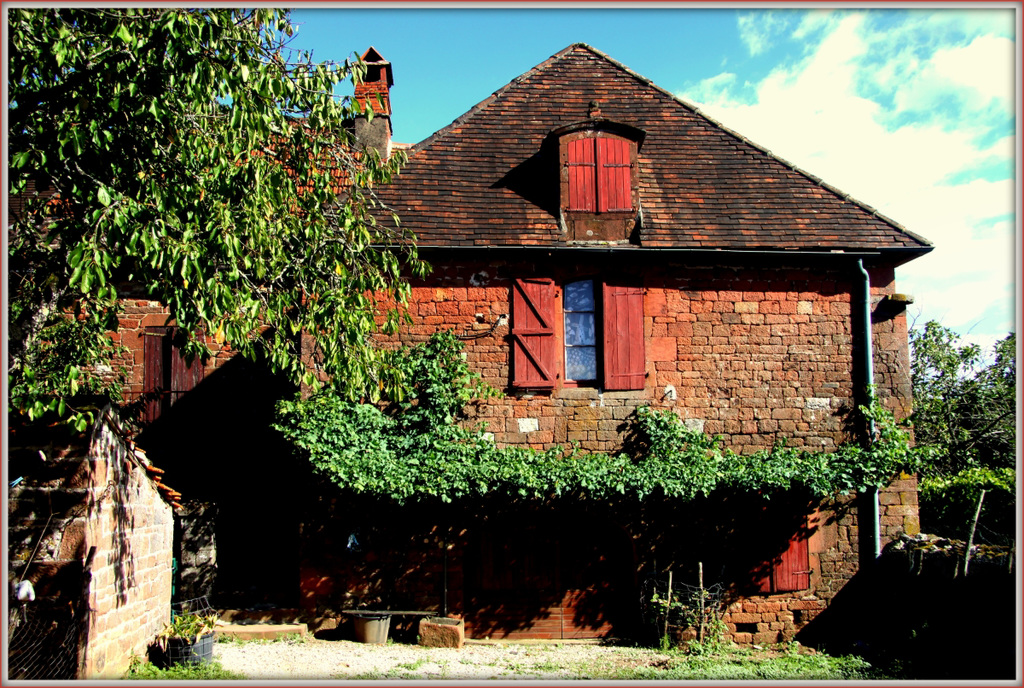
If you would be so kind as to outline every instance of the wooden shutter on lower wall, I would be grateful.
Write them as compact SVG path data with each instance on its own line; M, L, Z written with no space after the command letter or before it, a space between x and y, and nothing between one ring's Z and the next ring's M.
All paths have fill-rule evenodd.
M645 388L646 367L643 322L643 287L605 284L603 288L604 368L604 390L641 390Z
M765 594L800 591L810 587L810 572L808 540L804 533L796 533L791 538L785 551L772 564L770 568L770 574L763 577L760 582L760 591Z
M797 532L791 539L788 548L782 555L781 561L777 564L773 572L774 592L787 592L805 590L810 586L810 579L808 541L805 535Z
M556 292L554 280L549 278L525 278L514 280L512 292L512 312L513 386L519 388L549 389L554 387L558 370L555 331L555 309Z

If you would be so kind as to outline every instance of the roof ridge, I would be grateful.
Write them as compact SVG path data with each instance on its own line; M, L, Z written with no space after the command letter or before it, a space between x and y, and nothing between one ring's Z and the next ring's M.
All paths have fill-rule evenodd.
M454 129L464 124L478 112L491 104L508 90L527 78L560 60L567 54L577 48L582 47L601 54L585 43L573 43L549 57L525 72L515 77L510 81L493 92L487 97L480 101L449 124L417 143L413 145L411 152L413 154Z
M845 201L852 204L900 232L926 246L933 246L932 242L911 231L895 220L880 212L875 208L833 185L826 182L820 177L809 172L730 128L693 105L673 94L670 94L673 98L722 131L743 143L759 151L771 159L802 176L812 183Z
M577 50L586 50L647 87L656 90L717 129L743 144L752 148L791 171L805 178L813 184L875 218L924 247L933 247L932 242L911 231L895 220L881 213L875 208L853 197L849 194L825 182L822 178L807 171L730 128L706 113L698 107L661 86L598 49L584 42L577 42L569 45L510 81L479 102L445 127L411 147L410 157L450 132L467 124L479 112L492 104L513 87L558 62Z
M575 43L572 47L583 47L627 73L643 83L663 93L712 125L743 143L750 146L832 194L856 206L918 242L928 246L933 246L932 242L909 230L900 223L881 213L875 208L853 197L848 193L823 181L824 180L776 154L767 148L738 133L704 112L698 107L664 88L601 51L585 43Z

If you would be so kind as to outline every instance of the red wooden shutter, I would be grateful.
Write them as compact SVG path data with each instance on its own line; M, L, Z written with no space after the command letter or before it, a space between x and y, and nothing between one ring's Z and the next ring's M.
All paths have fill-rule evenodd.
M620 211L632 211L630 145L627 140L602 137L595 139L598 165L597 212Z
M768 565L768 573L756 581L759 591L764 594L800 591L810 587L810 571L808 541L805 534L796 533L791 538L785 551Z
M576 139L569 142L567 147L568 165L568 210L572 211L595 212L597 208L596 199L596 168L594 139L590 138Z
M809 563L808 540L802 533L796 533L790 540L787 550L782 554L781 559L775 566L772 574L775 592L789 592L807 589L810 585L809 581L810 567Z
M147 328L143 337L144 361L144 378L143 391L145 395L145 421L152 422L160 416L163 406L163 398L166 391L164 369L164 347L167 337L167 328Z
M174 404L187 392L195 388L203 378L204 368L202 361L197 358L193 360L191 365L187 365L178 347L173 347L171 354L170 403Z
M173 344L175 327L148 327L144 334L144 383L143 390L147 396L145 412L145 421L150 422L154 421L173 404L177 402L183 395L196 387L205 375L202 360L194 359L191 366L186 364L179 348Z
M643 288L639 287L604 284L603 292L604 366L604 389L609 390L644 390L646 365L643 324Z
M521 388L553 388L556 381L555 314L555 284L551 278L527 278L514 280L512 292L512 316L513 386Z

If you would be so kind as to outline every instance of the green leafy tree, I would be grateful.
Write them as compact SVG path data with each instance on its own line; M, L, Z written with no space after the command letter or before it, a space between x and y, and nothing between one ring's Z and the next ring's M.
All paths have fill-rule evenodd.
M956 333L933 321L911 332L912 361L911 374L914 392L914 411L912 417L917 444L930 449L930 460L922 466L922 518L925 527L953 536L967 536L982 490L986 490L984 525L990 541L1012 540L1015 490L1016 398L1016 339L1013 333L996 343L989 358L977 344L962 344Z
M318 384L310 360L344 397L373 396L395 382L380 373L387 353L372 346L372 333L398 324L398 310L378 307L378 299L394 306L408 295L402 271L421 272L412 235L375 223L381 209L373 190L396 174L404 156L383 160L373 151L356 151L347 128L357 112L351 99L334 96L336 85L365 73L362 62L319 63L286 47L293 30L286 12L269 9L22 8L9 11L9 192L21 201L9 225L9 385L11 410L33 418L55 412L85 425L84 391L117 395L103 364L116 350L102 332L116 330L118 296L128 284L133 293L167 304L177 325L190 335L186 357L209 355L202 333L303 383ZM299 332L309 335L313 350L301 350ZM59 340L76 342L56 350Z

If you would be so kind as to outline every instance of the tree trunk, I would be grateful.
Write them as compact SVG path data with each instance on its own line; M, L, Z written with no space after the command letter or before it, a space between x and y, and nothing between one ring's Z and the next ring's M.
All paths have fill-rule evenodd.
M972 547L977 524L979 519L986 490L982 489L979 494L976 505L975 513L972 520L965 548L963 559L961 574L965 577L967 576Z

